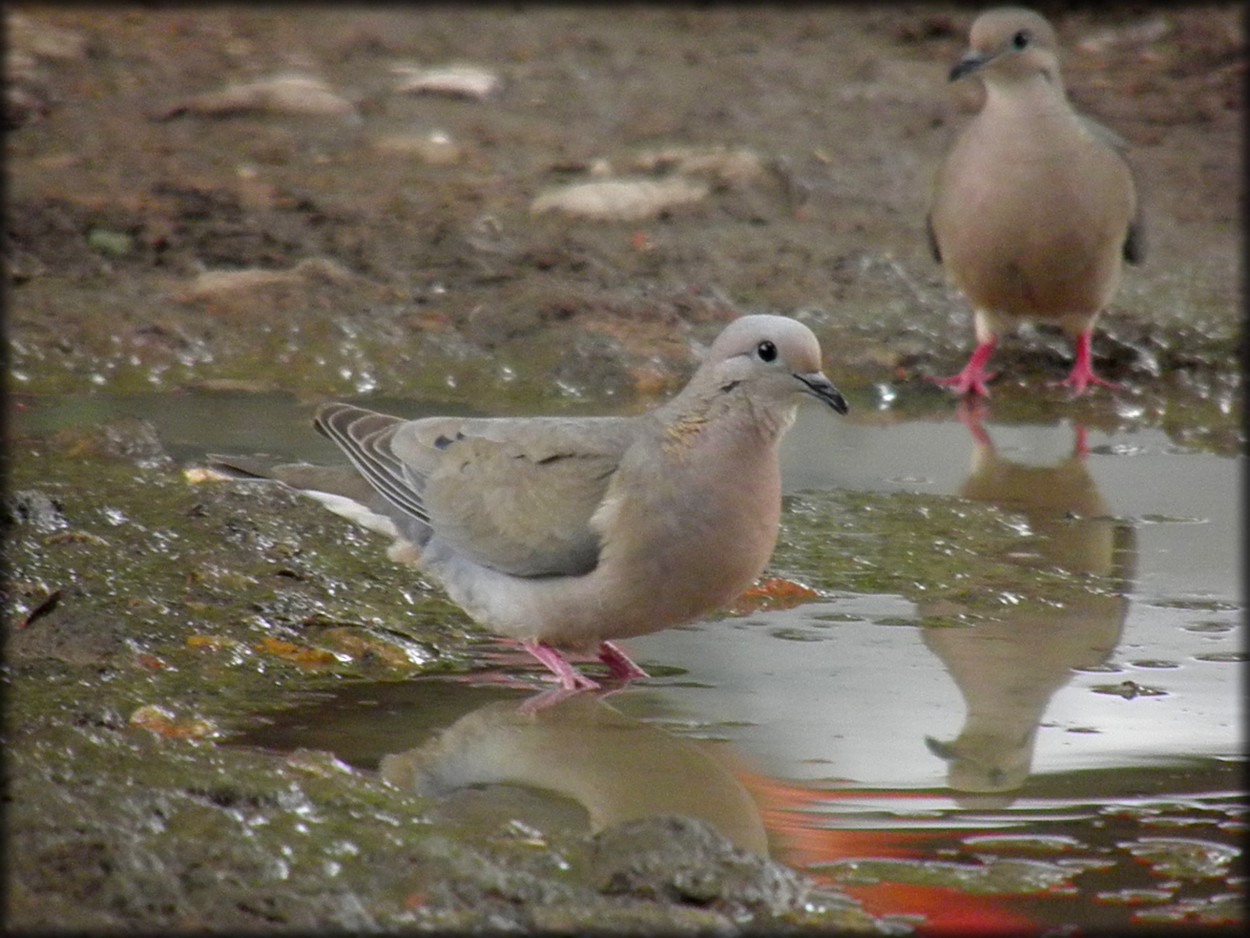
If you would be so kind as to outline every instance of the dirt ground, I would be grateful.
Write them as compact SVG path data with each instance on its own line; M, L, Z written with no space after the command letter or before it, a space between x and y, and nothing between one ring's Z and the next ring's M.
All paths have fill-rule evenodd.
M956 370L971 345L970 317L928 254L922 225L931 176L953 133L976 105L975 88L949 87L944 75L963 47L970 12L953 6L670 9L521 8L394 10L61 10L15 7L9 22L9 200L5 233L14 389L163 388L192 383L295 387L320 393L464 394L522 399L557 385L566 393L663 394L679 383L694 362L693 346L741 311L765 309L804 316L825 342L833 380L852 387ZM1233 6L1054 8L1072 99L1129 140L1150 227L1147 265L1130 271L1094 345L1103 369L1139 388L1184 372L1209 390L1212 372L1237 371L1229 355L1238 329L1243 63L1239 9ZM652 217L604 221L531 210L544 191L607 174L703 184L706 195L656 209ZM483 98L400 92L408 68L460 62L487 69L499 86ZM1062 375L1071 350L1061 340L1010 344L999 354L1011 378L1033 369ZM324 84L277 92L237 87L293 73Z
M526 7L141 9L10 5L6 10L6 301L10 406L61 392L165 393L189 387L291 391L309 398L372 393L494 410L645 405L679 385L721 323L747 310L801 316L821 337L830 376L846 392L890 391L892 406L952 406L921 374L956 371L971 346L971 317L928 253L922 226L932 171L976 97L945 82L973 11L955 6ZM874 927L865 915L771 861L748 857L703 828L653 826L552 842L547 852L427 825L404 840L376 820L421 813L415 801L311 756L285 764L195 741L279 693L296 693L307 679L243 654L260 620L285 625L395 676L395 649L365 629L407 587L403 571L380 570L317 509L280 492L193 491L145 426L109 426L101 437L13 441L6 507L6 736L9 850L8 922L16 927L215 928L329 927L720 929ZM1228 452L1241 448L1240 275L1244 53L1239 6L1048 7L1065 48L1065 81L1077 104L1127 138L1149 217L1149 260L1128 274L1094 341L1098 367L1125 387L1071 404L1093 423L1149 423ZM1005 342L995 401L1025 400L1067 368L1071 349L1054 335ZM534 210L563 186L618 177L645 180L662 199L605 219ZM429 628L415 645L440 668L462 665L468 623L428 596ZM402 91L414 68L461 62L499 83L483 93L461 73L433 93ZM351 840L362 853L327 859L323 845ZM323 828L315 843L297 828L314 814Z

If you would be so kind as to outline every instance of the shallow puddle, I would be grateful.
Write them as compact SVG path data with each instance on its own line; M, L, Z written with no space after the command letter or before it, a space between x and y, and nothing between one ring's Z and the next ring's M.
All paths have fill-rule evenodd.
M1158 429L1106 432L1069 424L996 423L992 408L979 418L952 409L935 417L887 422L837 420L805 408L783 451L788 496L782 538L769 573L805 588L767 591L735 614L626 643L653 679L598 695L581 694L532 712L542 678L525 656L483 639L478 667L466 674L374 683L355 681L289 709L279 701L232 743L280 751L327 750L404 788L439 798L440 811L462 822L597 830L627 818L674 812L703 817L736 842L821 877L858 898L875 914L931 927L1104 927L1238 919L1243 892L1244 741L1240 715L1244 645L1239 575L1240 460L1179 446ZM206 451L266 450L305 459L330 455L306 424L307 408L286 398L215 394L36 404L18 414L18 425L38 435L85 419L108 420L123 414L152 420L173 455L195 462Z
M881 914L914 913L933 926L1005 928L1020 925L1104 927L1237 919L1242 874L1244 737L1241 719L1244 631L1238 571L1241 461L1187 451L1156 430L1109 434L1060 426L984 426L981 441L954 421L879 426L801 426L793 436L791 482L801 487L839 486L882 493L923 492L969 498L1006 511L1003 521L1039 535L1034 549L1020 551L1020 580L990 584L1002 607L970 624L946 624L950 601L840 592L821 602L648 637L633 644L642 662L680 666L693 684L671 679L628 711L651 716L678 732L718 738L748 759L776 857L829 877ZM1029 570L1066 567L1069 579L1105 578L1105 586L1074 602L1040 603ZM1177 857L1194 853L1217 861L1183 878L1174 874ZM1175 860L1170 866L1141 862L1155 849ZM1087 455L1072 455L1082 435Z

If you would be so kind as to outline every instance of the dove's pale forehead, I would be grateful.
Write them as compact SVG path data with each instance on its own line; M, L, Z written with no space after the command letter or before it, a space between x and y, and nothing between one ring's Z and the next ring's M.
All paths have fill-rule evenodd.
M1040 15L1030 10L1016 7L1003 7L989 10L977 17L970 30L970 44L976 51L989 52L997 51L1017 33L1023 31L1027 32L1034 41L1041 45L1055 47L1056 37L1050 24Z
M818 341L810 329L798 321L781 316L761 314L741 317L725 328L712 346L710 360L716 361L754 352L762 341L771 341L776 348L781 358L791 370L806 373L820 370L821 353Z

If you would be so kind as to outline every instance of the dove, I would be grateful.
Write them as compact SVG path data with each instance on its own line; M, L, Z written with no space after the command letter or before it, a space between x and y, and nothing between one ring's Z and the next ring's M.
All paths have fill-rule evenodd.
M1116 134L1074 111L1066 96L1060 73L1055 31L1043 17L1024 8L995 8L978 15L970 30L970 48L949 73L951 82L977 76L986 90L981 110L958 137L936 174L926 226L933 255L974 309L976 346L962 372L933 380L960 395L988 395L986 366L1001 334L1030 319L1058 325L1074 343L1075 361L1063 384L1079 396L1091 385L1114 385L1092 371L1091 334L1096 319L1114 297L1125 262L1140 264L1145 256L1144 225L1132 173L1123 156L1125 144Z
M761 574L774 549L781 519L779 443L807 396L845 415L847 402L822 371L819 341L803 323L778 315L748 315L726 325L683 390L651 412L629 416L563 417L436 417L408 420L345 403L326 403L316 413L314 426L342 449L352 466L262 465L245 457L210 455L211 464L238 475L276 479L323 502L330 509L394 540L388 556L411 564L440 584L451 599L494 635L517 642L556 676L559 687L572 693L600 686L565 659L562 650L594 648L613 676L626 681L649 676L613 643L692 621L729 604Z

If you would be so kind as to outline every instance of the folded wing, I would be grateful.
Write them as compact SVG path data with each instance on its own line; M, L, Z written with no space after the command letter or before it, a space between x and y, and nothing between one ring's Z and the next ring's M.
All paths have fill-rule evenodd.
M412 532L410 538L422 547L432 535L470 560L518 576L579 575L595 568L602 541L590 522L635 431L634 418L469 418L439 417L408 421L344 404L330 404L318 411L317 427L340 446L367 482L386 500L401 531Z

